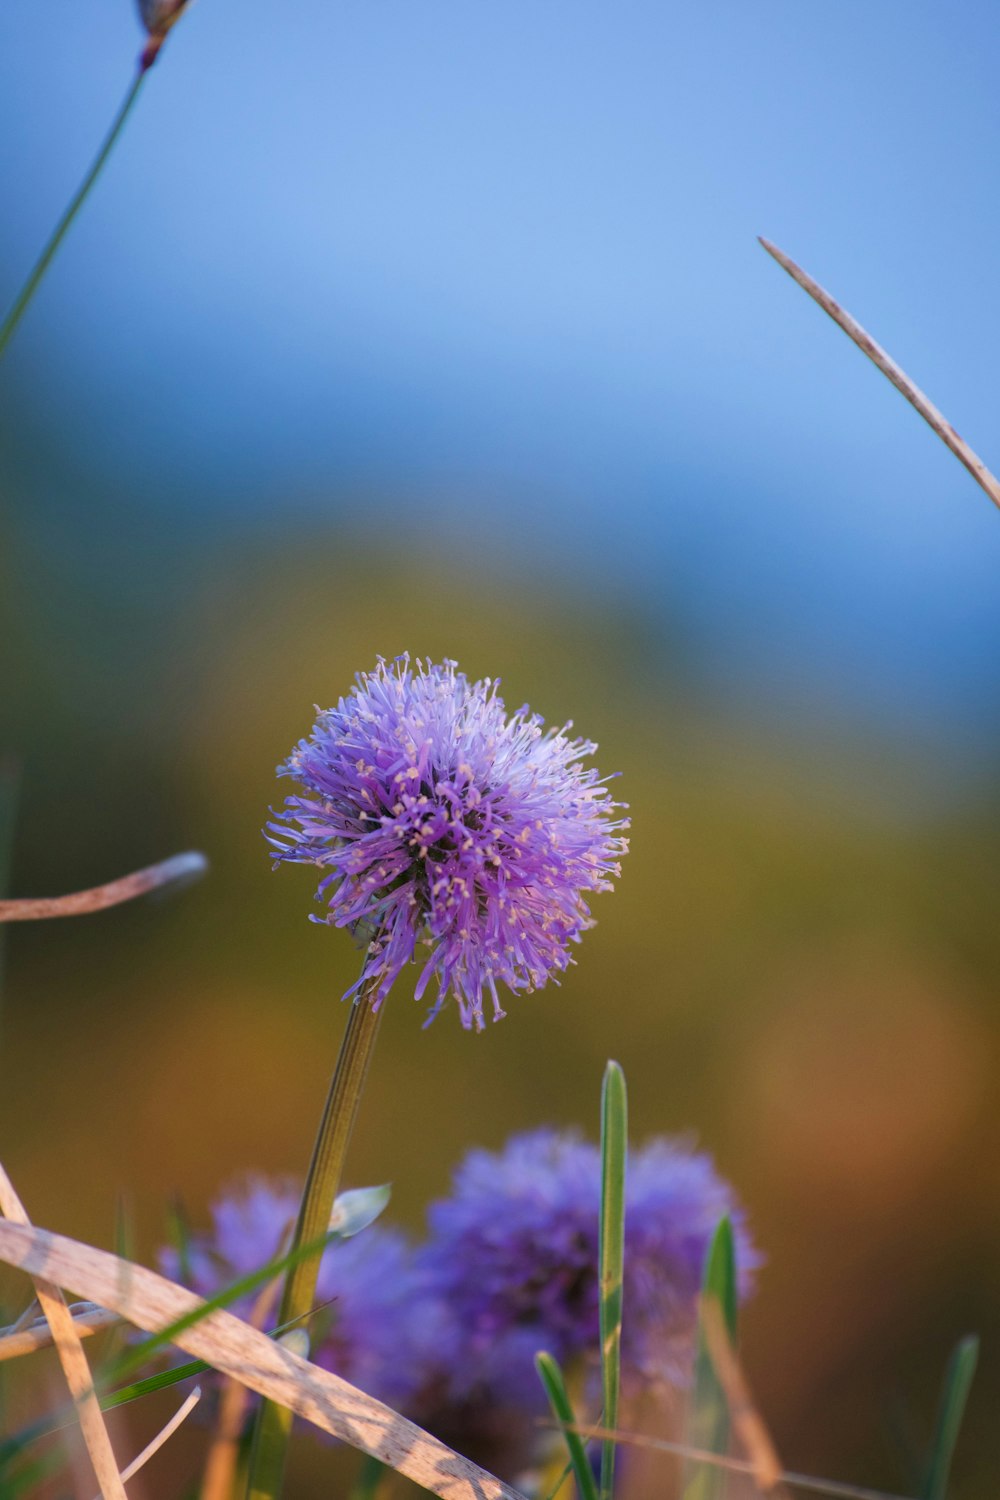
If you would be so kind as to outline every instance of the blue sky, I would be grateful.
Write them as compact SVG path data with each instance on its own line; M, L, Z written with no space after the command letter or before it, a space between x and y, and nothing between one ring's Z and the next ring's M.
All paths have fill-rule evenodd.
M413 531L499 552L684 616L722 683L795 704L831 698L931 734L948 721L986 733L1000 709L1000 516L916 417L755 244L762 232L798 258L865 322L995 467L1000 467L996 347L1000 25L995 4L732 2L687 7L660 0L372 0L343 3L198 0L163 53L120 150L0 373L0 400L15 387L74 438L74 464L112 464L130 504L177 511L191 495L250 526L261 513L332 518L345 491L368 493L399 538ZM127 83L140 36L127 0L6 0L0 18L0 274L11 292L81 173Z

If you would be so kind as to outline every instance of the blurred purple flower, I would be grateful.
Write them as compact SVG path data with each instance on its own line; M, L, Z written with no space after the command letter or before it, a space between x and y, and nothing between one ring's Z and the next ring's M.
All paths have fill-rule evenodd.
M494 1019L502 1018L497 981L514 991L532 991L571 962L569 947L592 922L584 894L609 890L627 844L621 833L627 826L596 770L578 765L597 748L588 741L567 738L567 729L542 731L542 720L524 706L508 718L495 681L469 682L453 662L412 664L407 655L357 677L356 687L335 707L320 713L310 737L301 742L278 773L294 777L310 795L290 797L267 835L278 860L314 864L326 871L316 896L329 905L328 923L347 928L368 942L361 984L373 987L372 1004L379 1005L421 941L431 950L416 984L417 1000L435 978L438 993L429 1020L454 993L463 1025L482 1029L484 993L491 997Z
M447 1306L452 1321L441 1351L452 1396L464 1399L479 1388L500 1404L545 1406L533 1367L533 1353L545 1347L564 1363L597 1358L599 1343L598 1289L599 1149L574 1134L544 1129L513 1137L501 1152L470 1151L455 1173L451 1195L430 1206L430 1241L417 1255L426 1294ZM680 1142L658 1139L628 1154L622 1340L623 1376L628 1381L685 1382L692 1357L697 1295L708 1245L721 1216L729 1214L735 1226L741 1295L747 1294L757 1261L731 1188L718 1176L710 1159Z
M402 1234L375 1223L353 1237L332 1243L323 1254L316 1297L320 1311L309 1324L316 1332L312 1359L396 1409L408 1406L427 1378L422 1350L434 1347L432 1303L418 1301L410 1244ZM208 1298L274 1259L286 1243L297 1212L300 1195L291 1184L255 1179L212 1206L213 1230L192 1236L185 1255L190 1273L182 1278L181 1257L175 1248L160 1252L163 1273ZM231 1308L240 1316L248 1316L260 1288Z

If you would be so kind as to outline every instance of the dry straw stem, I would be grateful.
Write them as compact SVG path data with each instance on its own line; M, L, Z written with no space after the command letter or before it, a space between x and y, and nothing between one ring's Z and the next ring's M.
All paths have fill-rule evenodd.
M188 851L100 886L60 897L0 901L0 922L37 920L90 914L134 899L149 892L179 881L193 879L207 870L206 857L197 851Z
M966 468L996 506L1000 509L1000 483L981 459L926 396L891 357L833 297L778 247L763 237L759 237L759 243L840 327L913 406L950 450Z
M249 1401L249 1390L236 1379L228 1379L224 1384L213 1438L204 1469L199 1500L228 1500L233 1495L238 1464L239 1448ZM252 1307L248 1321L252 1328L262 1329L271 1316L282 1287L280 1278L276 1278L263 1287Z
M6 1329L0 1329L0 1362L22 1356L50 1346L54 1341L51 1328L43 1317L22 1327L21 1322ZM89 1303L73 1304L69 1309L77 1335L81 1339L95 1334L119 1322L119 1315L106 1309L97 1307Z
M644 1434L586 1424L555 1424L544 1420L540 1425L547 1428L557 1426L561 1430L570 1430L585 1438L597 1440L611 1439L620 1444L653 1450L688 1460L715 1466L730 1472L755 1477L755 1467L751 1461L727 1456L679 1442ZM836 1500L909 1500L897 1494L825 1479L785 1470L778 1476L782 1482L794 1488L832 1497Z
M174 1335L172 1343L264 1396L283 1405L336 1438L378 1459L445 1500L524 1500L519 1493L358 1388L302 1358L226 1311L216 1310ZM205 1306L201 1298L151 1271L106 1252L30 1226L0 1220L0 1261L42 1278L73 1288L75 1292L119 1313L126 1321L154 1334Z
M121 1476L124 1481L130 1480L158 1451L188 1417L201 1398L201 1387L195 1387L172 1417L161 1430L125 1469Z
M752 1397L739 1360L730 1338L722 1308L716 1297L701 1297L699 1311L706 1345L720 1385L725 1395L733 1428L742 1443L752 1467L755 1483L762 1493L783 1496L782 1467L772 1439Z
M84 1441L104 1500L126 1500L126 1494L93 1385L92 1376L74 1321L60 1289L60 1278L49 1277L44 1266L28 1270L33 1278L37 1297L51 1329L52 1336L65 1377L75 1404ZM0 1221L0 1231L34 1234L26 1212L4 1169L0 1165L0 1209L7 1222Z

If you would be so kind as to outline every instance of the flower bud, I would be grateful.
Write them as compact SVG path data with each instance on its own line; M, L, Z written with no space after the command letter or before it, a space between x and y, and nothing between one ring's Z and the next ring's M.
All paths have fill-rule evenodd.
M190 0L138 0L138 7L141 21L149 36L149 40L140 58L140 69L145 72L155 60L169 30L178 19L186 8Z

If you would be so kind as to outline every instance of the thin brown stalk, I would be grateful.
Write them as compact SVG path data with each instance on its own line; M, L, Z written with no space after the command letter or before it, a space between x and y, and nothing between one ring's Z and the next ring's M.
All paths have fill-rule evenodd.
M27 1327L41 1316L40 1309L37 1297L33 1297L29 1303L14 1323L7 1328L0 1331L0 1336L5 1334L18 1332Z
M750 1460L734 1458L682 1443L645 1434L587 1424L558 1424L544 1419L539 1425L548 1428L573 1431L583 1437L596 1440L611 1439L621 1444L649 1449L685 1459L714 1466L735 1473L754 1476L754 1465ZM794 1488L832 1497L836 1500L910 1500L906 1496L783 1470L779 1477L786 1484Z
M1000 509L1000 483L982 460L930 400L892 358L842 306L802 268L774 244L760 236L759 243L837 324L911 404L973 477L995 505Z
M223 1385L215 1431L204 1469L199 1500L231 1500L238 1466L239 1446L249 1405L250 1394L246 1387L235 1379L227 1379ZM275 1278L264 1286L253 1305L248 1320L251 1327L261 1330L272 1314L282 1289L281 1278Z
M151 891L182 880L188 880L200 875L208 868L205 856L198 852L189 851L100 886L60 897L7 900L0 901L0 922L35 920L90 914L134 899Z
M81 1430L103 1500L126 1500L125 1490L93 1385L92 1375L75 1324L57 1280L50 1279L43 1268L32 1274L38 1300L51 1329L53 1341L76 1408ZM5 1217L4 1228L33 1232L26 1211L4 1169L0 1165L0 1211Z
M122 1473L122 1480L127 1481L134 1477L177 1430L187 1418L201 1399L201 1387L195 1387L171 1418L160 1431L130 1463Z
M518 1492L397 1413L334 1374L318 1367L226 1311L215 1310L171 1337L174 1344L344 1442L378 1459L445 1500L524 1500ZM112 1310L146 1332L157 1333L205 1307L202 1299L156 1273L104 1251L31 1226L0 1220L0 1261L64 1286Z
M782 1495L782 1467L774 1443L753 1399L739 1360L730 1338L720 1303L716 1297L702 1297L700 1305L701 1323L709 1355L726 1399L733 1428L744 1448L751 1465L757 1487L765 1494Z
M51 1328L44 1317L22 1328L14 1324L8 1329L0 1329L0 1362L22 1356L52 1345L54 1340ZM82 1339L93 1335L119 1322L119 1318L116 1313L86 1304L82 1311L70 1305L69 1311L78 1336Z

